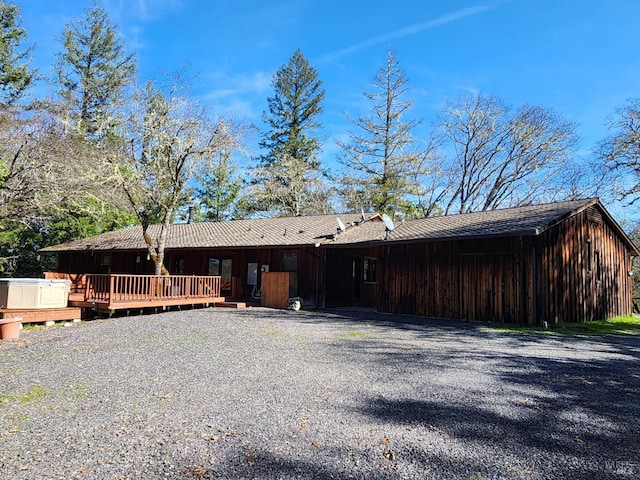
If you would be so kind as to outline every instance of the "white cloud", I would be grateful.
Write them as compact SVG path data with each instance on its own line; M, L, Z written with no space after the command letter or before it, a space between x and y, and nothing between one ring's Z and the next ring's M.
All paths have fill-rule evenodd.
M497 5L494 4L490 5L483 5L465 8L439 17L435 19L412 25L406 27L387 34L367 39L361 42L351 46L328 54L319 59L318 64L327 63L352 54L367 48L373 46L389 42L391 40L408 36L456 21L463 18L479 14L495 7Z
M122 16L136 17L142 21L151 21L163 15L168 12L172 12L177 11L183 8L183 0L105 0L105 4L111 6L110 11L116 11Z
M263 71L258 71L250 75L229 75L225 72L213 72L207 75L208 81L214 82L222 87L209 90L205 95L206 98L212 100L243 94L253 94L261 96L270 89L272 76Z
M212 103L216 112L231 115L237 118L243 118L257 122L262 112L262 105L268 91L271 87L271 75L263 71L258 71L249 75L230 75L225 72L212 72L203 76L205 82L200 82L198 98L206 103Z

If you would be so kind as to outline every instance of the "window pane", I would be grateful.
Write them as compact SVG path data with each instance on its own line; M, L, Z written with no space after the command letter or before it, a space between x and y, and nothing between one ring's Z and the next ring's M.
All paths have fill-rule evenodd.
M223 259L221 263L221 275L223 279L231 279L232 271L232 260L230 259Z
M287 252L283 254L282 267L283 272L297 272L298 268L298 257L296 252Z
M220 263L219 259L215 258L209 258L208 265L208 275L213 276L219 276L220 274Z
M373 258L365 258L363 264L363 278L365 282L373 283L377 282L376 268L377 264L377 260Z

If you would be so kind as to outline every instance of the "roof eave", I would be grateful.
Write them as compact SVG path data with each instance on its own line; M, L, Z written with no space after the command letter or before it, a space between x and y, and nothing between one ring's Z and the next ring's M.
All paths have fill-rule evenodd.
M637 247L624 231L620 225L616 221L609 213L600 202L598 198L593 198L574 210L564 215L559 217L555 220L542 228L538 229L540 234L551 229L567 219L584 211L590 207L595 206L606 219L627 246L631 252L632 256L640 256L640 251Z

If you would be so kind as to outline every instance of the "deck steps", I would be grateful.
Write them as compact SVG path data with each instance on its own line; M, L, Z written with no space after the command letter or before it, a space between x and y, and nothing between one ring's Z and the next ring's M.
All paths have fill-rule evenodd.
M22 317L22 323L36 323L53 321L72 320L76 320L81 318L81 308L48 308L46 309L0 309L0 319L5 319L18 317Z
M215 307L229 308L240 309L246 308L247 306L246 302L225 301L223 302L217 302L215 303Z

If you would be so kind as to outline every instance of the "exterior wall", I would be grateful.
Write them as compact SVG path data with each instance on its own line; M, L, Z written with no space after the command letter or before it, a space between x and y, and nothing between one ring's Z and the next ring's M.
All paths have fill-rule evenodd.
M518 238L503 238L490 240L461 241L457 240L396 245L389 244L385 250L382 280L378 297L378 309L385 312L460 319L506 322L521 322L527 316L523 307L526 303L523 298L523 273L525 266L520 251L520 242Z
M260 289L260 279L255 289L247 281L247 265L256 262L259 268L267 265L271 272L291 271L290 295L302 297L305 308L349 306L375 307L382 312L486 321L535 324L594 320L632 313L631 255L624 241L598 207L594 206L565 220L539 236L404 243L389 243L373 247L300 247L182 250L167 250L166 264L172 274L207 275L209 258L232 259L232 279L229 295L235 299L252 299L252 293ZM124 273L153 274L153 263L146 259L146 252L79 252L59 254L59 271L66 273ZM376 260L376 281L366 281L364 273L365 260ZM294 256L297 264L290 265Z
M484 240L458 240L404 244L390 244L385 247L377 307L382 312L460 319L540 325L544 323L575 322L609 318L632 313L631 258L628 248L598 209L593 207L571 217L537 237L507 237Z
M564 321L585 321L608 318L632 313L632 278L627 274L631 269L631 257L627 247L596 208L591 207L541 235L538 250L540 254L536 260L536 267L539 271L536 283L536 307L537 317L542 321L553 323Z
M330 307L344 307L348 306L367 307L376 307L379 293L380 276L382 272L383 254L383 247L348 248L339 247L326 249L326 275L325 288L326 293L325 306ZM367 278L365 274L365 265L371 266L373 260L375 264L375 278Z
M266 265L273 272L291 271L290 296L301 296L305 307L322 306L324 292L319 289L323 284L322 277L321 252L317 248L284 247L278 248L178 250L169 248L165 253L165 265L172 274L197 275L209 275L209 258L231 259L231 285L226 294L229 298L251 300L260 288L260 276L255 290L247 281L247 269L249 263L258 263L258 270ZM58 258L58 271L65 273L111 273L154 274L154 266L152 261L146 259L146 252L112 252L108 253L98 252L62 252Z
M518 236L497 239L460 242L460 318L484 321L512 323L522 323L529 322L531 315L531 307L527 295L531 287L526 274L531 259L523 249L524 242Z

